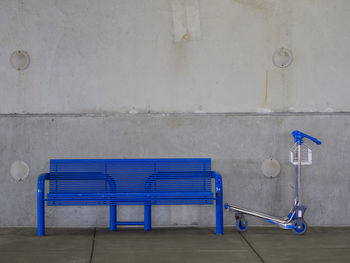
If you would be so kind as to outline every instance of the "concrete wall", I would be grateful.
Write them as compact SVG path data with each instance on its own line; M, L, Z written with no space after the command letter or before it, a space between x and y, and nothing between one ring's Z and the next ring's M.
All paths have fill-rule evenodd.
M224 200L279 215L287 213L294 194L294 168L288 161L288 151L292 143L290 132L297 128L317 137L325 143L314 148L314 164L303 171L303 198L308 207L305 219L312 225L350 225L349 211L350 187L349 171L350 107L348 101L350 97L350 48L350 2L346 0L200 0L200 37L178 42L174 41L171 1L81 0L68 1L56 0L1 0L0 7L0 226L34 226L36 221L36 180L39 173L48 171L49 158L111 158L212 157L214 169L224 174ZM47 224L53 226L107 226L108 209L102 207L56 207L47 209ZM214 225L214 207L173 207L153 207L155 225ZM294 56L293 65L284 69L274 67L271 57L274 51L281 46L290 49ZM10 67L9 54L18 49L27 51L31 58L31 65L21 72ZM274 179L266 179L261 172L261 163L270 156L281 162L282 170L280 176ZM28 162L30 169L29 177L21 184L10 177L10 165L17 160ZM142 219L142 207L120 207L119 211L120 219ZM225 214L225 224L233 224L233 214ZM263 224L251 218L250 224Z
M350 13L350 2L346 0L224 0L200 0L200 37L194 41L173 42L172 6L165 0L105 0L101 1L85 0L64 1L45 0L2 0L0 4L0 72L1 76L0 113L64 113L149 111L154 112L239 112L268 110L279 111L349 111L350 53L350 24L348 20ZM31 66L23 72L13 71L8 62L10 54L17 49L25 49L32 58ZM275 50L284 46L292 51L294 58L292 66L285 69L275 68L271 58ZM266 85L266 71L268 71L267 103L265 105Z
M213 169L222 173L224 185L224 200L233 203L280 215L286 214L292 204L294 194L295 170L288 160L288 150L293 145L289 130L298 129L315 134L324 144L312 147L314 155L313 165L303 170L302 198L309 207L305 219L312 225L330 225L349 224L350 209L349 196L350 185L349 176L350 165L348 161L350 137L350 115L275 115L271 116L255 115L142 115L126 115L122 114L102 117L77 116L25 117L0 117L0 173L1 177L0 192L0 225L36 225L36 180L39 173L49 171L49 158L141 158L164 157L211 157L213 161ZM213 225L215 221L215 208L208 206L199 207L181 206L153 206L153 224L158 225L175 225L188 224ZM49 207L47 211L47 224L57 226L88 226L92 225L107 226L108 209L104 207L86 207L82 208L70 207ZM31 169L28 179L19 184L9 176L10 165L17 160L22 160L28 163ZM281 162L281 175L274 179L268 179L261 173L261 165L264 160L272 156ZM118 218L136 220L143 218L143 209L139 207L120 207ZM225 213L225 224L233 224L233 214ZM251 221L250 223L262 224L262 221Z

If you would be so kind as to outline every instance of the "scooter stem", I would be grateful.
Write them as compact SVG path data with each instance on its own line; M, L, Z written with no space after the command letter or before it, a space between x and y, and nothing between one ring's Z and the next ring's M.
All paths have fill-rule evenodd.
M297 153L298 161L296 167L296 195L295 204L297 205L301 205L301 151L302 153L301 148L303 143L303 139L306 138L312 141L316 144L321 144L321 141L309 135L296 130L291 133L294 138L294 141L297 146Z
M301 144L299 144L297 145L298 159L298 163L296 167L296 201L295 199L296 205L301 205Z

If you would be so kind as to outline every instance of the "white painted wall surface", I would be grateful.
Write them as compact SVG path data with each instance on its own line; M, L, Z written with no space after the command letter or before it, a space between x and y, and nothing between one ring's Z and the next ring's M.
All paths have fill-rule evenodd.
M252 112L265 110L280 111L350 111L350 62L350 0L200 0L200 38L188 41L174 42L173 33L173 21L171 3L166 0L56 0L0 0L0 113L46 113L117 112ZM273 66L271 58L274 51L282 46L291 49L295 58L290 68L280 69ZM18 49L26 50L31 57L31 64L28 69L19 72L10 67L9 54ZM266 70L268 74L267 104L265 104Z

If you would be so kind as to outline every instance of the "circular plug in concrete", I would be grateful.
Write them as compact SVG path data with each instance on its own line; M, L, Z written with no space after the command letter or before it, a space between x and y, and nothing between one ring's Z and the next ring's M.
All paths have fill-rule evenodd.
M280 165L278 161L274 159L270 158L268 159L266 159L262 164L261 168L264 175L269 178L273 178L277 176L280 172Z
M12 53L10 57L10 63L14 69L18 70L18 71L26 69L29 65L30 61L30 58L26 51L21 50L17 50Z
M278 48L274 53L272 57L273 63L276 67L283 68L285 68L292 64L293 58L291 51L287 49L283 48Z
M10 172L11 175L16 181L21 182L23 181L28 177L29 173L29 168L28 164L23 161L16 161L11 165Z

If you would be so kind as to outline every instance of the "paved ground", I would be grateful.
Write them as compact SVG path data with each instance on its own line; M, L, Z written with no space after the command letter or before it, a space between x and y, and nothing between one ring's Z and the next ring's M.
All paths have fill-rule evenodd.
M350 262L350 228L309 228L307 233L303 236L296 236L292 232L275 228L257 228L251 227L243 234L238 233L232 228L225 228L225 236L216 236L214 230L209 228L158 228L146 233L141 229L122 229L117 232L110 232L106 229L47 229L47 237L35 237L35 229L29 228L0 228L0 261L5 263L20 262L50 263L61 262L67 263L74 262L125 262L129 263L138 262L160 262L164 263L171 262L199 262L203 263L210 262L294 262Z

